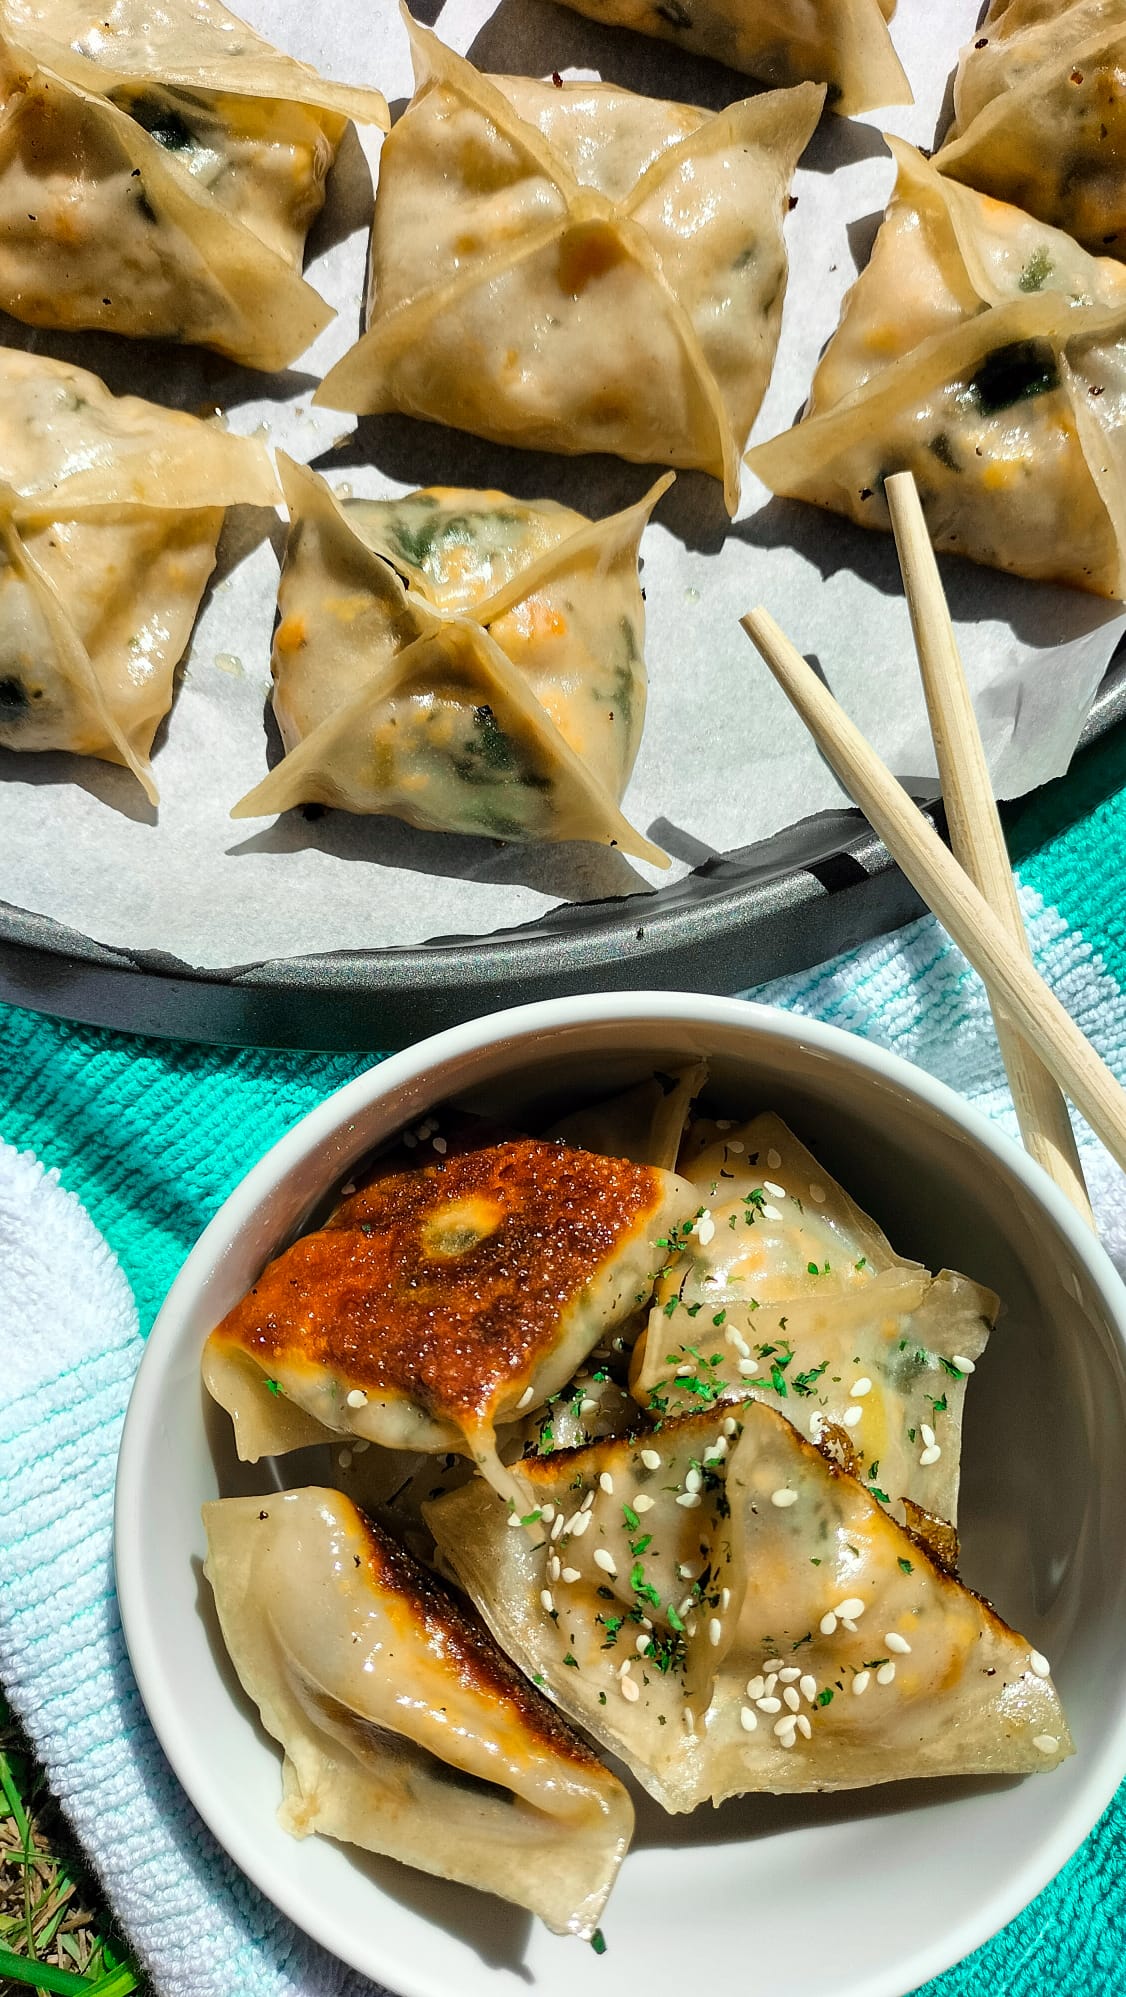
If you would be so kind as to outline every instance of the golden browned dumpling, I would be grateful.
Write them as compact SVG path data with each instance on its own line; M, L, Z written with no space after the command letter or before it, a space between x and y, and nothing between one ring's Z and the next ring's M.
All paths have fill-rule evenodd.
M692 1187L670 1173L531 1139L443 1157L414 1171L385 1172L344 1198L324 1228L302 1238L270 1264L249 1294L210 1335L204 1355L204 1382L234 1418L240 1455L252 1458L336 1432L400 1450L468 1450L502 1491L520 1496L496 1455L495 1432L563 1387L602 1336L648 1298L671 1235L695 1205Z

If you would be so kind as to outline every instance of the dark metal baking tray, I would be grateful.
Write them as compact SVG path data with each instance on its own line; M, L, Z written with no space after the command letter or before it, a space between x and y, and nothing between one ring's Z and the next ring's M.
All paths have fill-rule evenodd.
M114 950L36 914L0 902L0 999L59 1017L133 1032L223 1044L383 1050L500 1007L581 991L650 988L730 993L814 965L857 943L913 920L922 911L918 898L858 813L844 811L822 814L742 852L707 860L685 879L659 892L594 904L562 906L531 925L481 938L444 937L412 948L325 953L201 971L163 953ZM1082 735L1078 754L1126 718L1126 652L1119 651L1108 670Z

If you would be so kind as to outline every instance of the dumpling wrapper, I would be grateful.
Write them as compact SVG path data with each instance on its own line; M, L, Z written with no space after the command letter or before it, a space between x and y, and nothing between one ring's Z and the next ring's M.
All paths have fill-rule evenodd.
M934 165L959 180L1019 207L1076 237L1091 253L1126 258L1126 5L1120 0L995 0L972 42L962 51L954 92L955 119Z
M782 230L793 170L817 122L825 92L812 84L738 103L718 115L637 95L605 83L546 83L518 77L485 77L405 14L414 58L416 93L383 148L373 230L368 331L329 373L313 400L333 408L372 414L396 409L513 445L562 453L607 452L632 460L706 470L723 481L729 511L738 503L740 454L765 393L777 345L788 268Z
M279 495L270 460L261 443L131 396L115 397L97 377L77 367L20 351L0 350L0 746L19 751L66 750L126 766L156 802L149 753L158 725L172 704L174 668L185 651L215 555L225 508L238 503L273 507Z
M809 80L827 84L827 107L844 114L858 113L882 105L913 103L911 89L886 27L895 12L896 0L802 0L564 0L567 5L597 21L636 30L711 57L777 87Z
M27 324L169 338L210 346L249 366L278 370L302 352L335 314L300 275L306 235L323 203L325 179L350 117L386 129L388 112L380 92L325 82L311 67L279 52L215 0L116 0L108 15L77 0L0 0L0 305Z
M951 1525L956 1524L964 1382L981 1356L1000 1303L994 1293L949 1270L934 1277L919 1265L896 1256L884 1235L776 1116L764 1115L741 1127L696 1123L681 1156L681 1168L693 1178L706 1213L680 1236L680 1252L663 1271L644 1333L634 1347L630 1382L637 1402L654 1419L754 1396L768 1401L854 1472L902 1523L911 1523L904 1500Z
M1067 1724L1042 1658L983 1601L945 1571L849 1476L831 1464L771 1407L751 1401L738 1410L669 1422L655 1438L604 1442L555 1462L522 1465L533 1498L579 1504L584 1489L594 1493L578 1553L566 1527L557 1542L507 1527L504 1507L479 1479L426 1508L437 1544L504 1647L528 1674L538 1673L561 1708L627 1764L663 1807L675 1813L745 1792L827 1791L922 1776L1028 1773L1053 1767L1073 1751ZM666 1566L687 1539L682 1466L686 1457L701 1467L703 1489L686 1519L699 1523L700 1551L671 1585ZM709 1700L685 1688L693 1649L669 1622L670 1612L688 1629L715 1631ZM618 1548L623 1538L643 1547L608 1601L595 1584L591 1547ZM579 1579L552 1583L555 1620L539 1600L551 1554ZM659 1454L660 1468L648 1467L643 1451Z
M501 1492L521 1494L496 1452L496 1430L542 1404L569 1380L603 1335L650 1294L669 1232L692 1207L694 1189L671 1174L528 1139L438 1160L418 1170L377 1175L341 1202L323 1228L304 1236L271 1262L247 1297L212 1331L204 1349L203 1376L208 1390L233 1416L238 1452L244 1460L349 1433L391 1449L469 1452Z
M543 1133L547 1139L669 1170L675 1169L691 1104L707 1084L707 1062L699 1061L684 1067L658 1071L625 1091L566 1115Z
M1110 259L1093 259L1067 235L940 175L914 150L890 138L900 173L869 264L846 298L842 320L817 369L806 415L795 429L750 451L746 462L773 491L828 507L866 526L888 529L885 477L905 468L914 472L934 546L1035 579L1060 581L1112 598L1126 593L1126 269Z
M503 1897L536 1913L555 1932L591 1937L633 1832L633 1809L625 1789L501 1653L473 1614L338 1492L316 1488L212 1502L202 1507L209 1548L205 1569L230 1657L268 1732L284 1747L281 1826L298 1838L317 1832Z
M310 800L361 813L388 813L426 829L526 841L591 840L667 866L667 856L628 824L618 807L637 753L645 716L644 609L638 577L638 547L649 513L672 478L657 483L643 502L596 524L550 501L526 504L499 493L436 490L389 501L341 501L319 475L281 455L281 473L291 519L273 648L274 708L288 753L234 809L234 817L264 816Z

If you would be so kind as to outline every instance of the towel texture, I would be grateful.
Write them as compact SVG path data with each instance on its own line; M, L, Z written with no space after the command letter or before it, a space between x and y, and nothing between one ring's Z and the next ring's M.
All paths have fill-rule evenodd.
M181 1258L228 1191L266 1146L308 1108L374 1058L201 1049L148 1042L0 1009L0 1248L0 1365L10 1398L0 1443L0 1676L157 1987L171 1997L369 1997L372 1989L294 1931L231 1867L187 1803L150 1731L125 1657L111 1574L112 1489L118 1436L142 1337ZM955 1086L1016 1134L982 987L930 920L753 996L831 1021L903 1054ZM1026 810L1016 833L1027 849L1023 901L1040 969L1121 1078L1126 1079L1126 943L1116 889L1126 818L1105 756L1085 766L1091 793L1065 835L1055 836L1052 795ZM927 1997L1077 1997L1126 1991L1126 1797L1120 1796L1080 1852L1026 1913L976 1955L927 1987ZM1126 1271L1126 1189L1119 1171L1081 1127L1084 1162L1108 1248ZM1044 905L1037 884L1064 897L1065 907Z

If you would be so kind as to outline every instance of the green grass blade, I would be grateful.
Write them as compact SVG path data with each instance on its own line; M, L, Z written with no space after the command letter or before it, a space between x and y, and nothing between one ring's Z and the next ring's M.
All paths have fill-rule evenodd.
M125 1965L121 1965L106 1976L94 1983L83 1981L83 1990L86 1997L128 1997L139 1988L136 1974Z
M15 1983L54 1993L56 1997L89 1997L94 1987L86 1977L14 1954L0 1947L0 1978L6 1977ZM109 1997L103 1987L102 1997Z
M29 1856L31 1848L29 1820L18 1788L9 1758L6 1753L0 1750L0 1786L18 1831L25 1857Z

